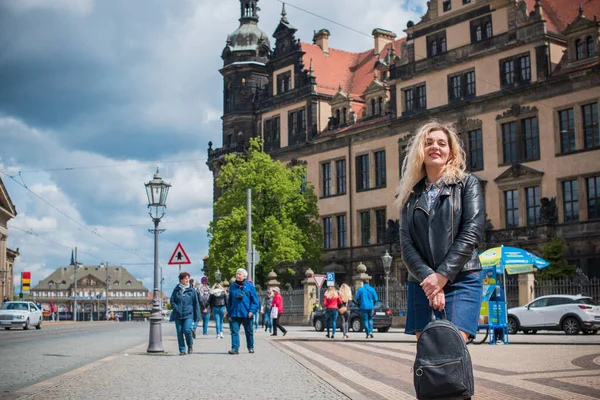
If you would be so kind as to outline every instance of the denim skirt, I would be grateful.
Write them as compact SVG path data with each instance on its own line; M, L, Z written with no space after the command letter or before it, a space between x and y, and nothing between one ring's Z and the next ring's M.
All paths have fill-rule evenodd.
M472 271L460 272L452 283L448 282L444 288L446 301L445 310L447 319L453 323L457 328L473 337L476 335L481 304L483 287L482 280L482 270ZM405 334L413 334L423 331L426 325L430 322L431 310L428 299L419 283L408 281L408 304Z

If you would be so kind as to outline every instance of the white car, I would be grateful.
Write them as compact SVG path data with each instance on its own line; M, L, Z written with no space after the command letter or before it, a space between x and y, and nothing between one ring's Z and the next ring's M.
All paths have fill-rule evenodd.
M520 329L526 334L535 334L539 330L562 330L568 335L576 335L581 331L585 334L596 334L600 326L600 306L594 305L591 297L580 295L550 295L537 298L525 306L516 307L508 310L508 316L509 334L516 334Z
M37 330L42 328L42 312L33 302L19 301L10 301L5 303L0 309L0 326L4 326L5 330L9 330L13 327L21 327L25 330L29 329L30 326L35 326Z

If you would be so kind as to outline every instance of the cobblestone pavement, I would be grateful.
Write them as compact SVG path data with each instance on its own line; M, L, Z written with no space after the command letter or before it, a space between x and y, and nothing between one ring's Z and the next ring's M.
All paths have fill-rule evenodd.
M239 355L233 356L226 354L231 345L227 329L224 341L215 339L212 326L208 337L199 335L194 345L194 354L179 357L173 324L163 324L165 355L146 355L147 342L126 352L115 354L68 373L10 394L6 398L43 399L122 399L281 399L414 399L411 370L416 350L414 339L398 332L375 335L375 339L364 339L362 334L350 332L350 339L326 339L324 333L312 330L308 327L290 327L286 337L273 338L260 329L256 334L255 354L249 354L245 348L245 337L241 337L242 347ZM561 344L544 344L528 343L524 335L509 346L469 345L475 370L476 392L474 399L600 399L600 336L590 342L588 337L568 337L564 336L547 336L545 341L554 340Z
M600 399L600 346L530 345L515 344L507 346L473 345L469 346L474 366L476 389L475 399ZM355 340L306 340L278 340L277 345L335 386L339 383L349 386L359 394L349 397L375 399L415 399L411 371L416 351L415 343L396 343L387 341Z

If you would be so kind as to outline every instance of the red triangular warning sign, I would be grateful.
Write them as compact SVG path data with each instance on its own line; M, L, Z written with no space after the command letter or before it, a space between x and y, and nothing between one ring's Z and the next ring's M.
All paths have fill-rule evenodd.
M182 246L179 242L168 263L170 265L192 264L191 263L191 262L185 251Z

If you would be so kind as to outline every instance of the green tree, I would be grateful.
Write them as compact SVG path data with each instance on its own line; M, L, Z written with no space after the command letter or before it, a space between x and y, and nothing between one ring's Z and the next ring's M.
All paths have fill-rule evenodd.
M225 162L215 184L223 190L223 194L214 205L216 219L210 223L208 232L209 240L209 275L214 276L217 266L223 274L224 280L233 277L236 269L246 265L246 212L247 189L252 188L252 241L260 254L260 262L256 267L256 280L264 286L268 272L280 263L295 263L301 260L315 266L319 265L322 246L322 236L318 216L317 197L312 186L306 186L306 168L302 166L288 167L261 151L261 140L251 139L248 152L244 156L232 154L225 156Z
M551 241L542 246L541 257L550 263L547 267L542 269L536 273L536 279L556 279L568 277L572 277L576 271L576 266L568 264L564 256L567 247L563 238L558 237L554 237Z

